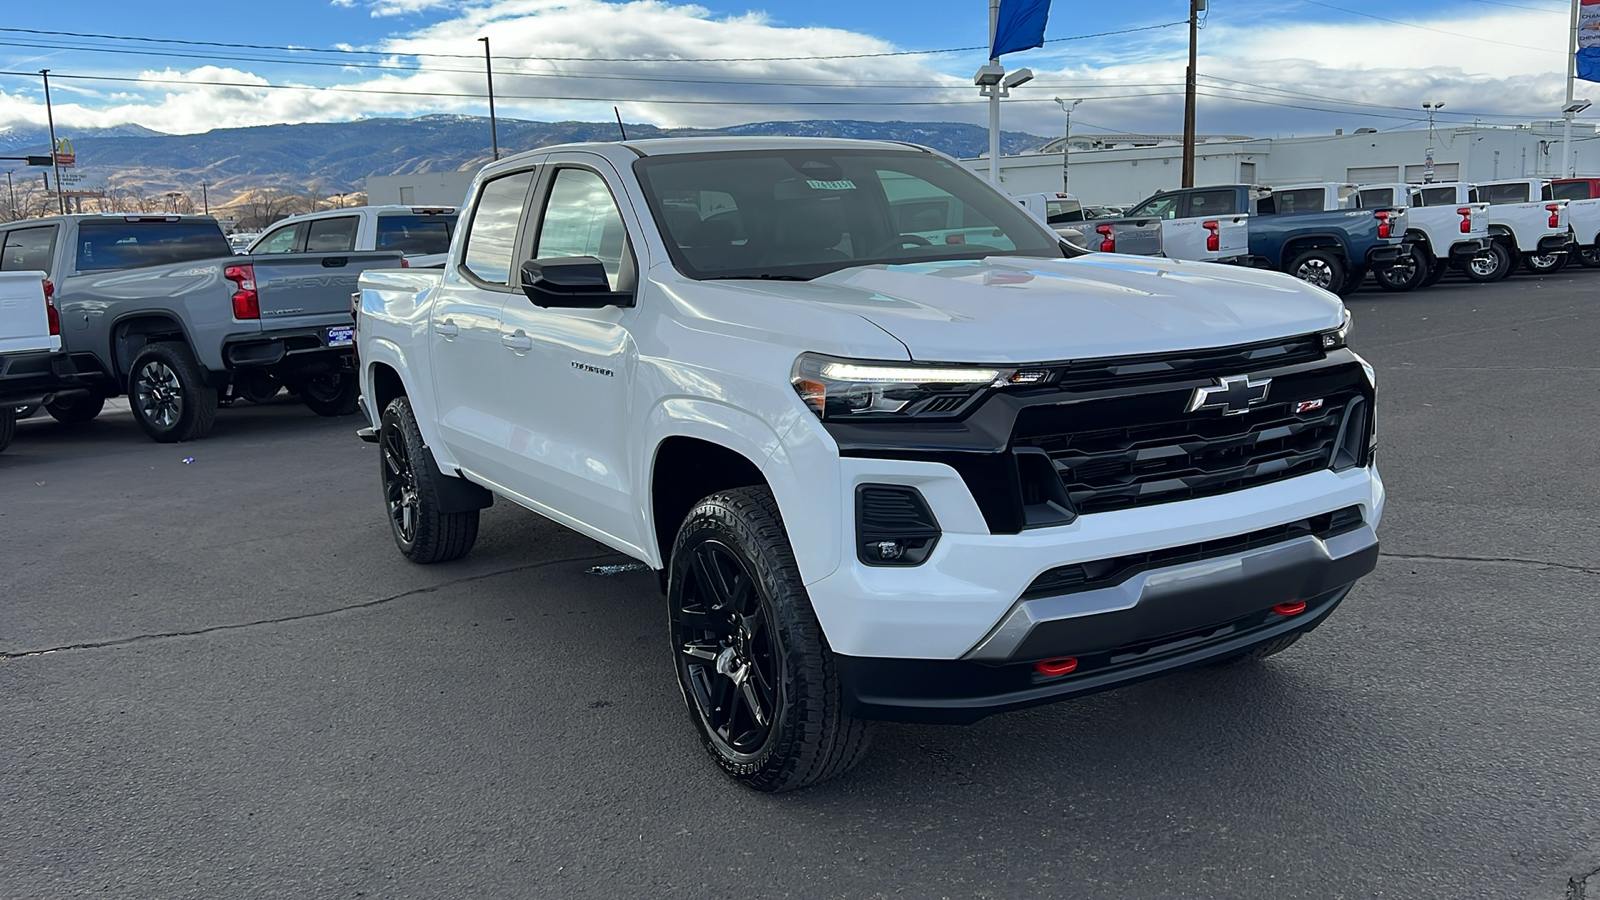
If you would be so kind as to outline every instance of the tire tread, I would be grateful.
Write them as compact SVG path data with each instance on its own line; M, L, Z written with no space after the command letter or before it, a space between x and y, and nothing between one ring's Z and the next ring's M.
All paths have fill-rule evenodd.
M419 503L416 539L408 548L395 532L396 543L403 555L412 562L426 565L456 560L466 556L475 545L479 524L479 510L446 514L439 510L438 487L424 461L429 452L423 440L407 397L395 397L384 411L383 420L393 419L395 424L401 431L417 483ZM380 473L383 461L380 453Z

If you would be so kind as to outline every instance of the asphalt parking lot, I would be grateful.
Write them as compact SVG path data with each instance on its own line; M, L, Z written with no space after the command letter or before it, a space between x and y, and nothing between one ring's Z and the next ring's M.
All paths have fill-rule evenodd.
M9 897L723 897L1574 898L1599 895L1600 835L1600 303L1600 272L1576 269L1479 287L1454 278L1412 295L1356 294L1354 344L1379 370L1379 459L1390 493L1380 565L1326 625L1286 654L1252 667L1188 674L962 727L883 726L870 760L848 776L798 795L758 796L726 781L698 747L671 673L663 604L648 572L602 577L586 571L619 556L503 501L485 513L478 549L462 563L422 569L395 552L378 500L375 449L354 439L355 419L320 420L289 400L221 411L212 437L189 445L154 445L120 408L79 429L28 419L0 466L0 896Z

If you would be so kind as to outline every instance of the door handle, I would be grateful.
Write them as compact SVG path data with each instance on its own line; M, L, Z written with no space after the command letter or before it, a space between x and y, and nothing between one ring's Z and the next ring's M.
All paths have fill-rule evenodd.
M510 349L519 353L531 350L533 346L533 340L523 330L519 329L513 334L502 333L501 338L503 344Z
M435 323L434 328L437 333L446 338L453 338L459 334L459 327L450 319L446 319Z

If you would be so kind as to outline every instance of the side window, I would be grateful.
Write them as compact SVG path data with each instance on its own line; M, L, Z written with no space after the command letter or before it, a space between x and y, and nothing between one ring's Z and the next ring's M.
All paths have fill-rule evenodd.
M1453 186L1446 188L1431 188L1420 191L1423 206L1437 206L1455 204L1456 190Z
M601 176L587 169L561 168L556 171L540 226L533 257L541 259L589 256L602 261L613 291L617 289L627 242L625 227L612 195Z
M309 221L305 248L306 252L348 252L354 250L359 219L354 216L344 216Z
M1189 195L1189 206L1188 217L1204 217L1235 214L1235 190L1213 190L1211 191L1198 191Z
M1552 184L1547 183L1542 186L1540 200L1551 200L1555 199Z
M514 243L518 226L536 170L529 169L495 179L483 185L470 224L462 267L482 281L498 285L508 285L513 262Z
M45 226L11 230L3 235L3 247L0 251L0 271L20 271L33 270L50 271L56 226Z
M1181 198L1164 196L1153 198L1139 206L1127 214L1131 217L1154 217L1162 219L1174 219L1178 217L1180 202Z
M1529 192L1527 183L1512 183L1508 184L1493 184L1484 186L1481 190L1487 203L1494 204L1507 204L1529 202Z
M1303 213L1323 211L1326 194L1323 188L1281 191L1274 195L1277 213L1284 214Z
M1367 189L1359 192L1358 197L1360 208L1367 209L1377 209L1394 206L1394 190L1386 188L1380 189Z
M287 225L271 232L259 243L253 253L258 254L278 254L295 252L296 246L300 244L298 237L304 227L303 223L296 225Z

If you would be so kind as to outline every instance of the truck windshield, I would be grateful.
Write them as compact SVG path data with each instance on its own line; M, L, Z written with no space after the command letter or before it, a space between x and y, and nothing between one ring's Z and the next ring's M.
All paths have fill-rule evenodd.
M232 250L216 221L199 220L153 221L110 218L103 220L88 219L80 222L76 252L76 269L80 272L173 264L195 260L232 256Z
M750 278L810 279L853 266L983 258L996 255L1060 258L1066 255L1057 238L1008 199L959 166L927 153L819 149L750 151L658 156L640 159L634 164L673 262L683 274L695 279Z
M377 222L375 250L397 250L409 256L447 253L458 216L454 214L419 215L415 214L379 215Z

